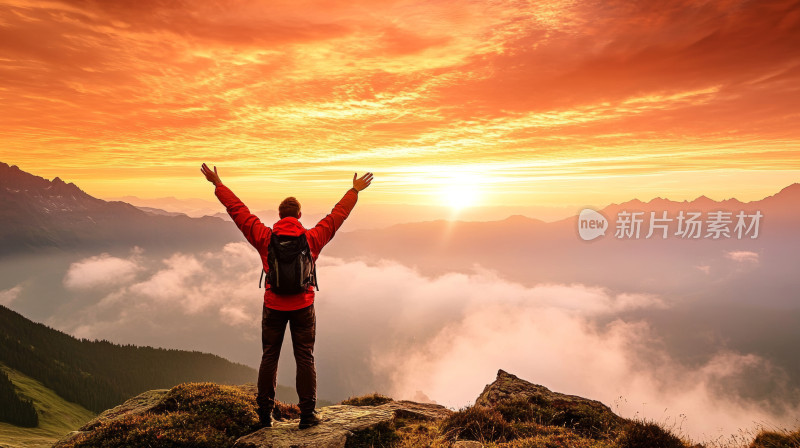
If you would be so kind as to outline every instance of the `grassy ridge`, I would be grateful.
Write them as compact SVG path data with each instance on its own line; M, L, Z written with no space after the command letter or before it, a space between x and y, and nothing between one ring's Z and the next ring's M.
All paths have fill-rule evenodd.
M6 373L17 388L22 396L32 401L39 414L39 426L35 428L23 428L6 423L0 423L0 447L7 448L29 448L48 447L61 437L84 424L93 418L95 414L79 405L67 401L63 399L37 381L17 371L0 364L0 368Z

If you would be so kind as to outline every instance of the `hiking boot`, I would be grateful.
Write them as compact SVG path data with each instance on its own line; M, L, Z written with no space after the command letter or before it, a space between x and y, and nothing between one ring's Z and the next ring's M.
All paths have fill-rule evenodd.
M299 429L305 429L310 427L315 426L321 423L321 421L315 412L306 416L301 415L299 425Z
M260 427L272 427L272 409L262 408L257 408L257 412L260 422Z

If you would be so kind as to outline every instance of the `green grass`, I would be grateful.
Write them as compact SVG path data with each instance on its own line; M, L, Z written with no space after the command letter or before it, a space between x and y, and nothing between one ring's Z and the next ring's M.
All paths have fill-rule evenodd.
M78 428L93 418L95 414L79 405L66 401L37 381L1 364L0 368L5 372L18 389L21 395L33 401L39 415L39 428L24 428L6 423L0 423L0 448L24 448L49 447L56 441L66 434Z

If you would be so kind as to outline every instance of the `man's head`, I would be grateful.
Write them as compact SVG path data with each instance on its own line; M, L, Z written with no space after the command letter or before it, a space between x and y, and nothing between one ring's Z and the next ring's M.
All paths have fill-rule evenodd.
M283 200L279 206L279 217L282 219L289 216L299 219L301 215L300 207L301 208L299 201L295 197L288 197Z

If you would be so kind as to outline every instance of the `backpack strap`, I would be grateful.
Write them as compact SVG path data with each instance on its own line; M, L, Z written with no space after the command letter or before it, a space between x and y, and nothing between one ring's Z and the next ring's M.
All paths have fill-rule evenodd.
M304 236L306 240L306 246L308 249L308 256L311 262L312 266L312 270L310 274L313 281L313 286L319 291L318 281L316 271L316 262L313 257L311 253L310 246L307 239L307 233L305 233Z
M319 291L318 280L316 270L316 263L313 259L313 256L312 258L312 273L311 273L314 283L314 285L317 291Z

